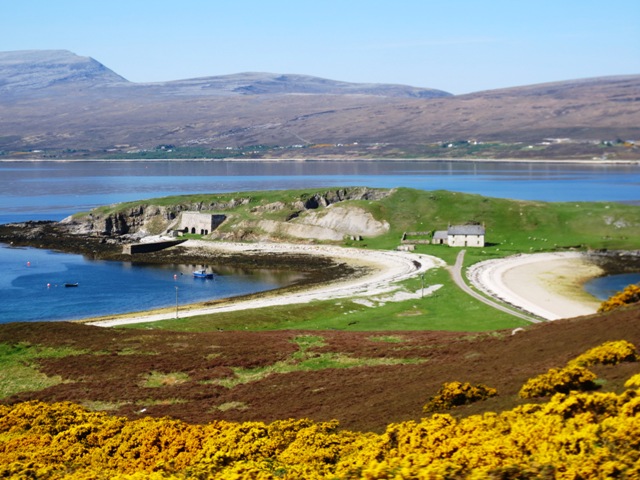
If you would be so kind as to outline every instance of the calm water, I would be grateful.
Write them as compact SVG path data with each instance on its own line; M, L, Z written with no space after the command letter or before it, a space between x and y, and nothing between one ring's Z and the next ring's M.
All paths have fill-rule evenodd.
M102 205L170 195L327 187L364 186L387 188L406 187L427 190L443 189L503 198L551 201L613 201L640 204L640 166L452 162L356 161L305 162L145 161L125 162L85 161L81 162L0 162L0 223L34 220L59 220L73 213ZM82 257L29 249L15 249L0 245L0 322L71 319L175 305L176 285L180 304L265 290L289 283L296 278L266 273L250 275L240 272L223 272L212 282L195 281L191 276L192 266L143 267L135 264L91 261ZM78 288L64 288L64 282L80 283Z
M629 285L640 283L640 273L628 273L624 274L612 275L596 278L591 280L585 284L585 290L599 300L605 300L622 290Z
M364 186L388 188L407 187L425 190L443 189L503 198L551 201L609 201L640 202L640 165L619 166L603 165L448 162L370 161L315 161L299 162L151 161L121 162L89 161L83 162L0 162L0 223L30 220L59 220L73 213L106 204L180 194L350 186Z
M213 280L196 279L191 275L196 266L179 265L145 266L129 263L88 260L79 255L71 255L30 248L10 248L6 246L0 249L0 263L3 267L3 273L0 277L0 323L15 321L43 321L77 319L94 316L129 312L162 307L172 307L176 305L176 292L178 297L178 305L268 290L291 283L302 276L292 272L275 272L261 271L249 273L227 269L219 270ZM78 288L65 288L64 283L78 283Z

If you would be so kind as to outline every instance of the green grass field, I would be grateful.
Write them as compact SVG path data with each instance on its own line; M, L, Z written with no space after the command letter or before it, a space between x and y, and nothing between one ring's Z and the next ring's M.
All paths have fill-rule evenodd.
M272 307L214 314L155 322L128 325L127 328L156 328L179 331L240 330L277 330L281 329L318 330L336 329L354 331L386 331L439 330L462 331L489 331L526 326L528 322L496 310L468 296L455 285L446 269L440 268L426 272L424 285L443 285L435 293L418 299L387 303L381 306L369 307L344 299ZM415 278L405 283L405 289L414 292L421 290L421 278Z
M62 382L61 377L50 377L38 371L38 360L44 358L59 358L84 353L84 351L63 347L56 348L35 346L21 343L13 345L0 343L0 399L24 391L30 391L39 390Z

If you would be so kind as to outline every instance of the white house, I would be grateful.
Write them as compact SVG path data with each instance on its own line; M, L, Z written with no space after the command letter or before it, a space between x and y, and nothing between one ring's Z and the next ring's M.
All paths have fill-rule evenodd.
M485 227L482 225L454 225L448 227L447 234L447 242L450 247L484 247L485 243Z

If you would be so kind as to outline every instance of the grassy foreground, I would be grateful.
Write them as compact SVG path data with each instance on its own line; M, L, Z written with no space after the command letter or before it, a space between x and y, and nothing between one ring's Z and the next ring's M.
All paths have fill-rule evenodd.
M535 479L637 478L640 468L639 442L640 374L629 375L621 392L593 392L595 384L577 379L545 380L556 369L529 379L518 395L523 398L526 386L543 378L550 391L535 395L538 400L500 413L492 412L457 419L451 413L467 404L482 403L482 399L468 394L470 383L447 382L427 405L438 404L437 412L420 420L389 423L382 434L341 429L338 420L318 422L306 418L279 420L269 423L250 421L241 423L217 421L203 425L191 424L168 418L145 418L129 419L89 411L70 403L25 402L9 406L0 405L0 473L3 477L56 479L79 478L143 478L166 479L197 478L236 479L417 479ZM564 369L579 361L581 370L591 378L597 377L587 368L638 362L634 344L621 341L606 343L588 350L570 361ZM479 384L475 389L490 389L492 396L500 395L496 389Z

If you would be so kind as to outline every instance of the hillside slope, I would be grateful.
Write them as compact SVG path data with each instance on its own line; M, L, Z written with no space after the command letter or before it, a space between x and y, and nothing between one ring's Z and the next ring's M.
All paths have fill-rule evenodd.
M128 83L125 79L90 57L81 57L64 50L58 50L44 51L33 50L25 51L0 52L0 99L10 99L17 96L30 96L46 90L47 95L60 95L69 94L68 87L72 85L74 89L91 88L103 88L108 85Z
M3 114L0 118L0 155L7 157L25 155L48 158L75 156L188 157L403 157L566 158L639 158L640 150L631 144L607 150L598 145L602 141L632 140L640 138L640 75L569 81L453 96L438 90L397 85L354 84L300 75L249 73L158 83L137 84L128 82L94 60L59 52L0 52L0 100L3 104ZM471 140L473 148L449 150L439 147Z
M487 411L501 411L525 402L516 395L526 379L565 365L566 361L606 341L626 340L640 346L640 310L636 307L604 314L539 324L513 336L509 331L481 334L442 332L395 332L293 331L254 332L239 331L186 333L165 331L108 329L61 322L0 324L3 371L14 375L28 367L40 373L39 383L48 387L21 387L12 381L4 384L15 393L2 401L10 403L34 399L46 401L72 401L105 409L137 419L141 414L160 417L167 415L199 424L217 419L239 421L308 418L319 421L339 420L345 429L382 431L389 423L422 418L422 407L444 382L457 381L488 385L498 390L498 396L451 412L461 416ZM624 363L613 366L597 366L592 369L601 379L602 391L620 391L625 380L638 371L638 363Z

